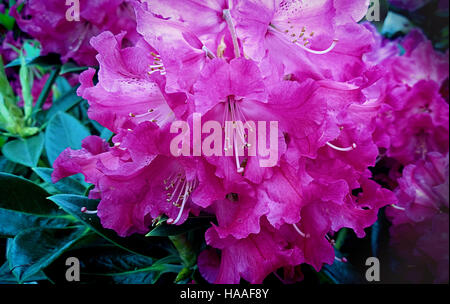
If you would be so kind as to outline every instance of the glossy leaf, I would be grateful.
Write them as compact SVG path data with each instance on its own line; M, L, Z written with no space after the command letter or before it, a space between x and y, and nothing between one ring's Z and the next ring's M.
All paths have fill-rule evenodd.
M88 229L82 225L81 227L65 228L36 228L23 231L16 236L8 248L7 255L10 268L20 283L23 282L47 267L62 254L69 249L87 233Z
M359 272L350 262L346 262L335 260L332 265L327 265L327 264L323 266L323 273L327 275L329 279L331 279L334 283L339 284L359 284L364 283L364 274ZM338 252L336 256L341 256Z
M8 263L6 261L0 268L0 284L17 284L18 282L17 278L15 277L9 267ZM30 282L35 282L40 281L47 280L47 278L43 272L40 272L35 275L30 277L27 279L27 283Z
M68 213L72 215L81 221L90 228L101 236L117 246L130 252L147 256L153 257L161 253L166 251L167 242L160 239L152 240L140 235L133 235L126 238L119 237L113 230L103 228L97 215L93 214L82 213L80 208L85 207L90 210L96 210L98 205L99 201L95 200L91 200L82 196L61 194L52 196L49 198Z
M76 175L64 178L54 184L52 183L51 176L53 169L49 168L33 168L33 171L41 178L46 182L53 186L62 193L67 194L76 194L83 195L89 185L83 181L83 175Z
M3 146L2 151L3 155L11 161L17 163L21 164L28 167L32 167L36 166L42 153L44 146L44 136L41 132L40 134L29 138L23 139L19 139L11 141L7 143Z
M52 106L45 114L42 119L45 122L51 121L53 117L60 112L65 112L72 108L82 101L83 99L76 94L77 87L74 87L74 88L70 90L64 94L59 98L53 102Z
M203 228L209 227L211 222L215 217L197 217L195 218L191 218L181 225L169 225L165 221L160 224L152 230L145 236L149 237L153 237L174 236L179 235L184 233Z
M12 237L25 230L37 227L65 227L73 223L73 218L64 213L55 205L47 199L48 194L42 188L27 180L10 174L0 173L0 193L2 193L2 197L0 200L0 236Z
M65 149L69 147L73 149L81 149L81 144L83 139L90 135L89 130L76 119L72 116L68 114L60 112L61 113L56 114L48 124L45 136L45 147L49 161L52 165L55 160Z

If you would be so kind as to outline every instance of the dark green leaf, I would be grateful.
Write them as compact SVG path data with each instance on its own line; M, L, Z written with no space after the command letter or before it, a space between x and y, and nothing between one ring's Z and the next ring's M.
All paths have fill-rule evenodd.
M51 108L46 112L45 117L42 121L50 121L57 113L61 112L65 112L75 106L83 100L83 99L76 94L77 87L74 87L74 88L70 90L66 93L60 98L54 101Z
M2 156L0 156L0 172L7 173L13 173L16 167L16 163L9 161L6 157Z
M364 283L363 275L349 262L344 262L336 260L332 265L324 265L322 270L324 274L328 276L334 283L339 284L359 284ZM336 250L336 256L340 255Z
M43 189L28 180L8 174L0 173L0 192L2 196L0 200L0 236L12 237L24 230L37 227L64 227L73 223L73 218L62 212L53 203L45 198L49 195Z
M0 284L16 284L19 282L18 281L9 268L9 266L7 262L0 267ZM35 275L28 278L27 282L35 282L40 281L47 280L47 278L43 272L40 272Z
M38 186L24 178L4 173L0 173L0 191L1 195L0 204L0 208L39 215L52 215L58 213L58 207L54 205L51 201L47 200L48 193Z
M7 143L2 147L2 152L6 158L13 162L21 164L25 166L32 167L36 166L38 162L42 152L44 145L44 136L41 132L40 134L26 139L18 139Z
M39 65L37 66L48 68L56 66L60 66L61 64L60 56L56 54L52 53L49 54L44 56L40 56L36 57L29 62L29 65Z
M54 90L53 93L54 93L53 97L56 99L70 91L72 88L72 87L66 78L62 77L63 76L58 76L55 82L55 83L57 90Z
M49 198L68 213L72 215L81 221L90 228L101 236L117 246L130 252L147 256L153 257L166 252L167 240L156 238L155 239L149 238L139 235L133 235L126 238L119 237L114 231L103 228L97 215L82 213L80 208L85 207L89 210L96 210L98 205L99 201L95 200L91 200L82 196L61 194L52 196Z
M68 114L60 112L54 116L47 126L45 138L45 145L48 158L51 165L59 155L67 148L77 149L81 148L82 140L90 135L89 130L76 119L72 116Z
M156 227L145 236L149 237L155 237L174 236L198 229L209 227L211 222L215 218L211 217L194 217L187 220L181 225L170 225L166 223L166 221L163 222Z
M89 68L87 67L81 67L69 62L69 63L64 64L61 69L60 74L61 75L63 75L69 73L74 73L81 72Z
M69 249L87 233L88 229L84 227L64 228L37 228L24 231L18 234L12 242L7 251L7 257L9 262L9 266L19 282L23 282L47 267L62 254Z
M82 277L86 279L96 279L112 281L116 283L125 284L154 284L161 274L168 272L178 272L181 267L180 265L174 265L169 263L179 263L179 259L175 257L170 257L162 259L154 263L153 259L143 256L130 253L117 248L113 249L107 248L103 248L103 250L91 250L84 255L76 254L80 259L82 267Z
M0 208L0 237L13 237L26 230L39 227L54 228L63 228L69 226L73 224L73 220L66 215L54 215L48 216L29 214L25 212L21 212Z
M33 168L33 171L41 178L46 182L53 185L54 187L62 193L69 194L76 194L83 195L89 185L83 181L83 175L76 175L64 178L54 184L52 183L51 176L53 169L49 168Z
M114 134L113 132L106 128L104 128L101 133L100 136L100 137L106 141L109 141Z

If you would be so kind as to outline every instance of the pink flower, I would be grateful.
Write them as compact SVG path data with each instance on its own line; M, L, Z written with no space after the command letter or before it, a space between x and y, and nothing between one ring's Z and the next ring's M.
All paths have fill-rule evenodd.
M180 23L184 25L184 27L197 36L200 41L210 50L215 52L223 39L227 45L232 41L228 29L227 21L224 17L224 11L229 10L233 1L223 0L214 0L210 1L194 0L188 2L177 0L168 0L163 2L157 1L151 1L147 2L148 11L158 16L171 22ZM229 54L233 54L232 48L227 50ZM164 33L165 31L152 34L156 35ZM145 22L145 20L138 20L138 22Z
M378 128L375 132L375 140L378 146L387 149L387 155L396 159L404 165L411 163L430 152L447 153L449 144L448 137L449 130L448 126L449 106L440 93L442 85L449 75L448 66L448 54L442 54L434 51L429 41L418 31L413 31L401 41L406 54L389 57L380 54L387 53L392 54L390 43L379 43L377 47L366 59L373 64L377 64L385 71L385 75L372 87L365 90L365 94L372 99L377 99L381 107L377 121ZM373 59L382 55L380 59Z
M384 71L384 75L372 86L365 89L364 93L379 109L376 119L376 128L373 136L375 141L392 163L398 163L390 169L387 179L399 201L387 210L387 214L393 225L391 229L391 242L400 258L408 265L406 278L414 282L430 281L429 275L437 282L448 282L448 215L448 193L449 107L442 93L448 78L448 52L444 54L435 51L431 44L421 32L414 30L406 37L395 42L388 42L382 38L372 29L377 43L373 51L365 57L367 63ZM403 54L395 52L396 43L400 43L404 51Z
M43 49L42 54L55 53L61 54L64 62L72 59L80 65L96 65L95 56L96 52L89 44L89 40L103 31L108 30L117 34L123 31L128 31L127 38L133 41L136 37L135 25L136 26L134 13L127 0L116 0L108 1L104 0L96 1L89 1L81 0L79 4L79 9L80 21L70 21L66 19L66 12L70 9L64 2L57 0L46 1L32 0L26 3L23 12L19 15L16 10L19 3L14 6L11 11L21 29L41 42Z
M206 203L222 199L226 194L208 166L199 160L174 158L167 149L170 140L167 136L167 130L158 128L153 122L143 122L133 131L124 131L113 138L116 146L112 147L96 136L89 137L83 141L83 149L79 151L68 149L63 152L54 163L55 170L52 176L54 182L64 177L79 173L85 175L86 181L95 185L95 189L90 192L90 198L100 198L101 202L98 208L98 214L104 227L114 229L120 236L127 236L134 233L147 233L152 220L167 215L171 224L182 224L187 218L191 211L196 214L200 207L206 208ZM209 182L200 184L206 180Z
M236 27L238 36L242 41L244 53L260 61L267 54L270 61L283 67L285 75L294 73L302 78L309 77L316 79L326 78L341 81L347 81L360 73L364 66L360 57L370 49L371 39L370 35L364 27L356 24L365 14L367 10L365 1L355 2L323 0L324 1L238 1L231 13L236 20Z
M185 99L184 94L165 94L164 89L164 79L155 74L150 75L151 71L150 67L157 57L152 48L143 40L139 40L135 46L122 47L124 32L116 36L109 32L104 32L91 40L93 47L99 51L97 58L101 66L98 76L100 81L94 86L93 81L95 70L89 69L80 75L81 86L78 90L78 94L89 101L90 107L88 114L91 119L95 120L117 134L120 129L132 129L141 122L150 121L163 125L174 119L174 114L168 103L181 99L183 104Z
M403 175L399 180L399 188L395 191L399 201L395 206L388 209L388 215L393 223L391 231L393 245L402 258L406 258L410 264L415 265L417 270L413 275L416 280L424 280L420 276L420 268L425 265L433 275L434 280L439 283L448 282L449 231L448 226L449 217L448 213L449 207L449 158L438 153L432 152L427 154L426 158L404 167Z
M343 227L352 228L359 237L365 236L364 230L376 221L379 209L397 201L392 193L373 182L368 168L375 165L378 153L374 135L379 112L388 106L378 97L387 95L378 92L388 87L382 80L385 70L377 65L389 56L377 53L363 61L376 44L372 33L366 26L357 24L368 8L364 0L351 4L347 1L217 1L185 1L169 0L135 4L138 38L127 44L126 33L103 32L90 40L99 61L98 83L94 84L95 69L91 69L81 74L79 94L90 102L89 116L115 133L112 147L95 137L86 138L81 151L66 150L55 162L54 180L80 172L95 186L90 195L99 199L98 214L104 227L113 229L121 236L147 232L152 222L167 216L169 224L181 225L187 218L203 212L215 215L216 221L205 235L207 245L218 250L209 249L199 256L200 271L208 281L219 283L237 283L242 279L252 283L262 283L269 274L280 268L286 269L288 278L299 279L296 268L306 262L319 271L324 263L331 264L335 259L331 236ZM192 131L200 114L203 120L219 123L221 153L240 147L248 154L195 155L196 145L181 155L173 155L171 143L176 134L171 131L172 123L182 120ZM251 122L277 125L275 132L267 129L260 133L270 139L268 152L274 152L273 166L261 166L262 155L248 155L255 147L243 125ZM443 124L442 116L436 116L435 123ZM358 196L353 195L352 190L362 190ZM227 134L227 128L237 130ZM200 133L200 140L208 136Z
M189 26L177 20L166 19L156 17L153 13L146 10L142 6L136 5L136 12L138 25L137 30L152 47L154 47L158 55L158 60L154 61L155 68L152 72L158 72L166 77L166 92L191 92L194 84L197 80L201 70L208 60L207 56L213 57L214 56L199 39Z

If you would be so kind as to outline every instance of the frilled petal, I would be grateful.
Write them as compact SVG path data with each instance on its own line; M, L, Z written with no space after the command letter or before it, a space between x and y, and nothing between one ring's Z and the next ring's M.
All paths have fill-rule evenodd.
M244 190L235 195L231 194L225 199L216 202L214 206L216 216L218 221L218 225L213 227L221 239L231 236L237 239L242 239L247 237L251 234L256 234L260 232L260 218L267 213L269 209L265 201L256 199L256 192L247 186Z
M94 87L93 78L95 74L93 68L80 75L81 86L78 90L78 94L90 102L89 117L116 133L122 128L133 128L142 121L153 121L163 125L174 118L173 112L166 101L171 98L160 89L163 85L160 80L153 78L148 73L152 61L151 48L143 41L133 47L122 48L123 34L116 36L109 32L105 32L92 39L92 44L99 52L98 59L101 65L99 73L99 81Z
M261 284L267 275L281 267L289 265L298 265L303 261L303 257L299 248L291 248L289 242L283 239L282 234L278 234L276 230L265 224L260 233L251 235L247 238L238 240L232 238L220 239L214 229L208 230L205 237L208 244L214 247L221 249L221 259L219 271L216 278L215 283L228 284L238 284L242 278L253 284Z
M267 92L259 68L254 61L242 59L235 59L228 63L220 59L215 59L208 63L202 72L198 82L195 86L195 103L197 112L204 114L210 110L218 103L226 101L229 96L233 96L237 100L243 99L251 101L267 102Z

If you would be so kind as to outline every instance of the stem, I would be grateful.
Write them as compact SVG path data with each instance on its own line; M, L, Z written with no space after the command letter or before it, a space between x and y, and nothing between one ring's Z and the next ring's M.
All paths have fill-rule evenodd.
M170 236L169 237L169 238L172 242L177 250L182 260L184 265L189 268L195 265L196 263L197 258L191 245L188 241L187 238L186 234L180 234L182 235Z
M33 112L33 114L35 114L40 111L40 110L48 96L52 87L58 76L61 68L59 67L58 67L53 70L52 71L49 78L45 84L45 85L39 96L38 100L36 102Z
M223 9L223 16L226 22L227 22L228 28L230 32L232 38L235 56L236 58L240 58L241 57L239 45L236 32L235 26L230 13L229 9L225 9L224 11Z
M347 228L342 228L339 232L336 240L335 247L336 249L340 250L344 243L345 239L347 235Z

